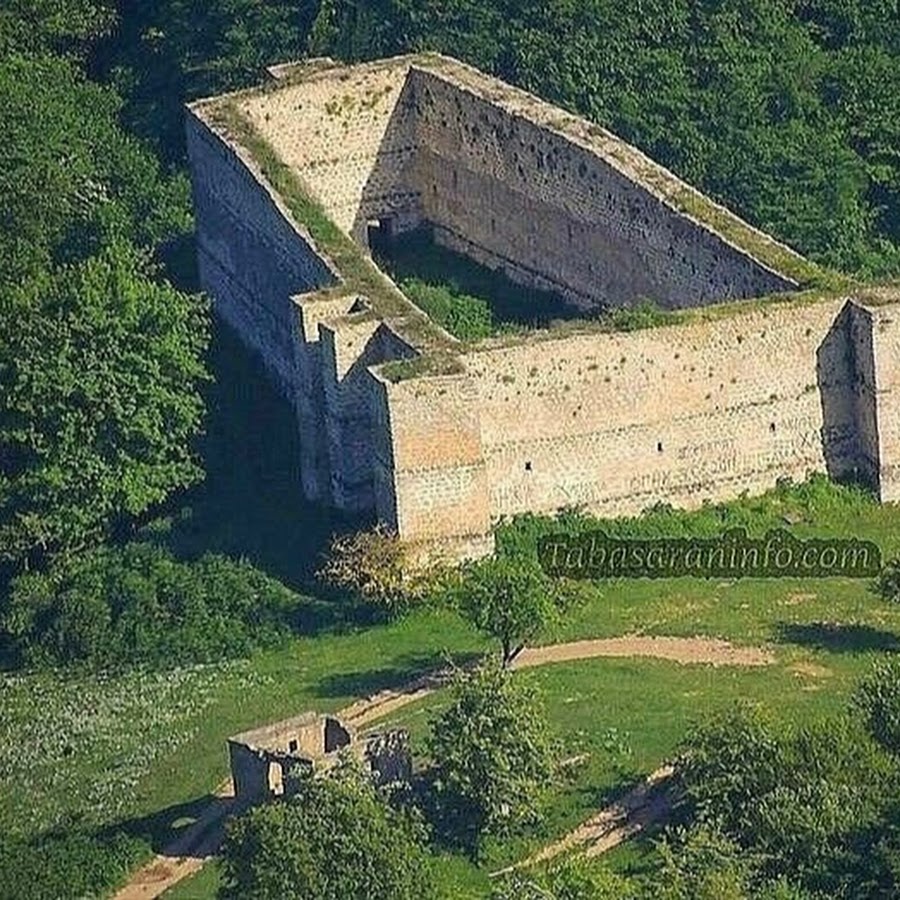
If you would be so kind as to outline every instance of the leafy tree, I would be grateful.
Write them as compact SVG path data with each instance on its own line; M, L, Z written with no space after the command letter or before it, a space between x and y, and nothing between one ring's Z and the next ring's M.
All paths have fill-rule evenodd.
M56 551L74 551L99 539L118 523L126 522L199 479L201 472L189 446L200 427L203 407L198 385L206 377L202 359L208 332L205 304L155 280L156 273L145 254L118 240L94 258L29 278L21 287L0 292L0 560L17 566Z
M768 883L786 879L804 891L832 893L859 882L872 842L872 834L881 828L886 798L892 795L896 769L851 719L833 719L816 726L781 735L758 714L744 713L720 718L691 735L683 753L678 777L682 796L679 812L682 820L716 834L747 852L754 879Z
M15 52L43 53L48 51L77 56L83 56L97 40L111 32L115 17L113 8L105 3L92 0L7 0L0 10L0 58Z
M547 577L537 563L526 557L496 556L465 565L448 587L447 596L463 617L475 627L500 641L503 665L508 666L531 640L554 626L573 597L571 589L560 581Z
M876 592L885 600L895 603L900 602L900 559L892 559L885 564L880 573L875 586Z
M405 813L395 811L382 800L370 783L351 765L339 769L334 777L302 779L292 798L252 809L229 823L223 850L224 886L218 895L225 900L240 900L250 897L260 900L366 900L377 897L399 900L427 900L435 895L428 859L422 845L421 827Z
M854 696L854 706L862 714L868 731L879 744L891 753L900 754L900 661L893 659L886 659L875 664L872 670L860 683Z
M72 61L51 56L24 57L14 54L0 59L0 103L4 120L4 139L0 147L0 194L4 199L0 213L0 289L19 284L23 279L54 264L82 261L117 239L152 249L188 230L190 225L187 179L162 177L158 163L135 139L126 135L118 125L119 100L113 92L85 79Z
M484 836L508 834L538 821L543 795L554 771L554 748L542 707L530 684L494 663L486 662L471 672L459 672L451 688L452 698L449 707L433 720L428 749L435 761L434 789L439 815L449 834L473 851Z
M136 543L121 548L105 547L53 565L47 573L29 573L14 580L7 598L0 600L0 627L12 638L14 650L26 665L37 667L82 665L97 669L128 665L169 666L211 661L244 655L257 648L275 644L289 633L300 599L294 593L249 564L210 554L191 562L181 562L157 545Z
M125 101L123 117L130 130L154 145L160 158L170 162L184 163L183 106L186 101L259 82L265 67L273 63L299 59L305 55L307 37L319 5L313 0L215 0L202 4L173 0L136 4L117 0L120 24L94 55L94 67L112 82Z

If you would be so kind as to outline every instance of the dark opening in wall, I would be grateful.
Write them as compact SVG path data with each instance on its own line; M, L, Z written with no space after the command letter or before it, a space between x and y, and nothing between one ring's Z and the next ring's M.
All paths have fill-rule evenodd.
M367 240L370 251L374 256L388 251L395 238L395 219L391 215L367 221Z
M525 470L530 472L531 470L532 472L532 462L530 461L526 461L525 464Z
M774 422L770 423L770 431L773 433L777 432L776 431L776 425Z
M658 443L657 441L657 452L662 453L664 448L663 449L663 444L660 440Z

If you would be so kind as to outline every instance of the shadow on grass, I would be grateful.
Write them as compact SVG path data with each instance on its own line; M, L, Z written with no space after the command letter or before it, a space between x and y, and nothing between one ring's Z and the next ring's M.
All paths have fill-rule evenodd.
M392 689L402 690L411 682L423 676L444 671L450 666L450 660L440 652L406 654L398 659L395 665L375 670L336 673L323 678L315 687L315 695L322 698L349 697L366 697L379 692ZM465 654L454 655L452 662L455 666L462 668L473 664L483 656L479 653L474 652Z
M124 821L116 824L113 830L145 841L156 854L166 853L178 857L203 858L217 852L221 844L225 820L233 807L233 798L208 795L183 803L174 805L144 817Z
M893 633L866 625L816 622L812 623L782 623L777 624L777 639L784 643L791 643L832 652L860 653L874 651L895 651L900 648L900 639Z
M300 613L304 631L329 628L359 617L360 607L345 602L333 604L334 597L315 580L332 534L369 524L359 519L350 519L304 500L301 486L299 437L294 412L289 402L279 395L268 378L260 359L245 347L227 325L215 319L208 363L215 381L206 390L207 417L199 451L206 476L204 482L180 497L141 530L140 537L161 542L180 558L192 559L210 552L243 559L311 598Z

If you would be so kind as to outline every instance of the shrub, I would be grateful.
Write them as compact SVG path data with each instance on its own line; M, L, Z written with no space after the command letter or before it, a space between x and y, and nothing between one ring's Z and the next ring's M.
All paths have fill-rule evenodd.
M900 559L893 559L885 564L877 580L875 587L877 592L882 599L895 603L900 602Z
M164 549L150 543L137 543L118 548L102 548L65 562L58 562L46 573L22 575L14 581L8 598L0 607L0 621L22 663L34 667L82 665L95 669L125 665L169 666L245 655L256 648L272 645L288 634L299 597L248 563L208 554L193 562L180 562Z
M428 860L422 844L423 832L417 820L391 808L353 766L340 767L332 777L302 779L292 797L253 809L229 823L223 853L225 883L219 895L225 900L345 900L375 898L398 900L427 900L435 895Z
M57 900L64 898L104 896L125 878L128 872L144 858L148 850L143 841L119 833L101 834L77 828L64 831L56 830L28 839L0 837L0 897L10 900Z
M888 659L876 663L870 674L861 681L853 698L854 707L863 715L866 728L873 738L889 752L900 753L900 660Z
M538 875L519 872L506 877L492 891L491 900L635 900L638 895L637 889L626 878L611 871L601 864L579 857L571 857L550 867L548 871Z
M399 615L425 600L434 589L441 577L442 569L439 564L412 560L408 546L381 523L369 530L335 536L330 545L325 563L318 574L321 579L336 587L350 591L353 595L389 617Z

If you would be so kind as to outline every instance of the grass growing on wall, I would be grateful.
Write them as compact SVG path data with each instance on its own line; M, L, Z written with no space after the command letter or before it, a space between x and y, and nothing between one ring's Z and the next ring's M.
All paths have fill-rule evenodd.
M384 242L374 248L376 262L395 280L406 295L450 332L462 340L474 341L500 333L517 333L529 328L548 327L553 320L583 317L583 313L557 294L524 286L511 281L503 272L491 269L434 242L428 230L423 228Z

